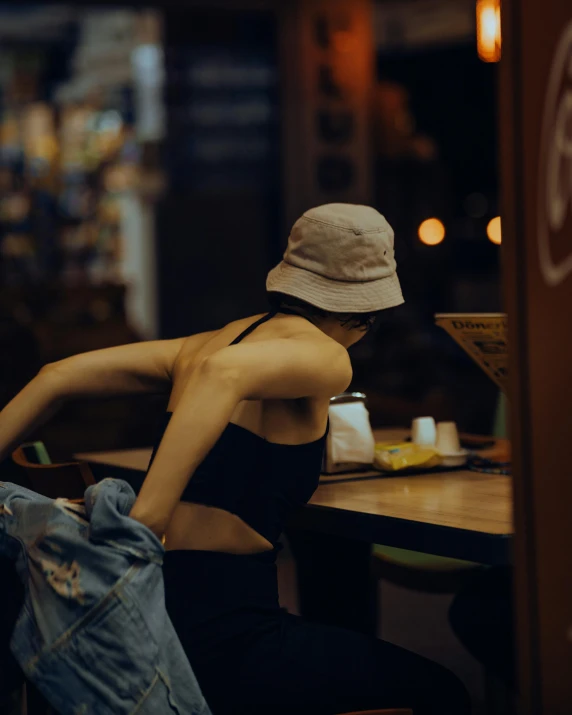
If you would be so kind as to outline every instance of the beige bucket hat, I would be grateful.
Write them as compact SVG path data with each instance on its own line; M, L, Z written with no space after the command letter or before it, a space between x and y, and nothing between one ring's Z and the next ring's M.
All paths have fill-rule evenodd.
M283 260L267 274L266 291L288 294L327 311L343 313L374 312L399 305L404 302L397 274L394 253L394 233L386 219L371 206L334 203L311 208L293 225Z

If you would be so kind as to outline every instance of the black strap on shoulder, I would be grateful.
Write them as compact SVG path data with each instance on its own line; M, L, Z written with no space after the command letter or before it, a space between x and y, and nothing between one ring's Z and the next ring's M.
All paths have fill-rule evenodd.
M304 318L310 321L310 319L294 310L290 310L286 308L280 308L282 309L272 311L258 320L256 321L245 330L229 344L232 345L239 343L244 338L254 331L258 326L267 321L279 313L293 315Z
M230 343L231 346L238 343L244 338L254 331L258 326L267 321L276 315L278 311L272 311L258 320L253 323Z

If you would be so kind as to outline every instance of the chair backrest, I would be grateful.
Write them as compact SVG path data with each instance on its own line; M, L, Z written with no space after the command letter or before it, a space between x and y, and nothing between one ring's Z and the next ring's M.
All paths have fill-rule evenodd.
M26 455L24 446L19 446L12 454L12 460L19 466L24 468L29 479L32 490L53 499L60 497L71 499L82 499L87 487L96 483L94 477L88 464L84 462L73 462L57 464L40 464L30 461Z
M19 446L24 450L24 454L29 461L35 464L52 464L52 461L43 441L35 441L37 442L24 443Z

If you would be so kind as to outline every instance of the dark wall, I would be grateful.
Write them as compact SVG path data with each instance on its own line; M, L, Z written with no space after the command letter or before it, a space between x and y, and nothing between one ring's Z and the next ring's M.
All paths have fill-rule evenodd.
M447 170L447 185L451 195L453 213L459 215L463 213L463 200L469 193L479 191L495 199L498 191L497 96L498 64L484 63L479 59L474 44L468 43L454 46L433 48L406 53L380 54L377 59L378 79L401 83L408 90L417 130L435 138L443 164ZM492 211L499 207L495 200Z
M378 332L354 350L354 386L368 393L374 421L379 424L406 424L412 417L429 413L440 419L454 419L467 431L490 432L499 390L474 362L433 322L435 312L494 312L502 310L500 283L499 247L492 244L485 233L488 221L499 213L497 155L498 150L496 90L498 67L479 61L475 45L470 44L381 54L377 58L377 79L404 88L413 122L412 137L428 136L436 150L432 156L416 156L413 151L379 153L376 159L376 207L385 214L395 230L398 270L407 304L383 316ZM446 238L440 245L431 247L421 244L417 234L420 223L432 215L441 219L446 227ZM479 218L468 214L466 198L475 192L483 195L487 208Z
M165 14L167 136L164 154L170 189L157 212L157 233L160 288L160 317L162 337L171 337L214 328L230 320L265 310L265 274L279 259L281 198L277 52L275 16L269 12L239 12L218 9L212 10L167 10Z

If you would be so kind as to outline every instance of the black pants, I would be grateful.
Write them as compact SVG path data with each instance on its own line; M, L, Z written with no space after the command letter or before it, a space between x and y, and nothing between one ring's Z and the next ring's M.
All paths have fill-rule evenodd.
M443 667L396 646L350 630L308 622L279 608L275 554L244 556L199 551L171 551L166 553L163 567L167 610L214 715L324 715L377 708L410 707L416 715L465 715L470 712L469 698L462 684Z
M494 567L479 571L475 576L456 597L451 607L449 616L452 627L458 637L472 655L483 664L488 671L496 675L512 690L515 685L515 656L512 596L512 569L508 567Z
M371 577L371 544L358 540L310 531L288 530L286 536L296 564L300 615L306 619L328 625L335 625L375 636L377 632L377 582Z
M13 692L23 684L23 673L11 653L9 644L13 629L24 600L24 589L17 575L12 561L0 555L0 571L1 576L0 601L0 713L7 710Z

